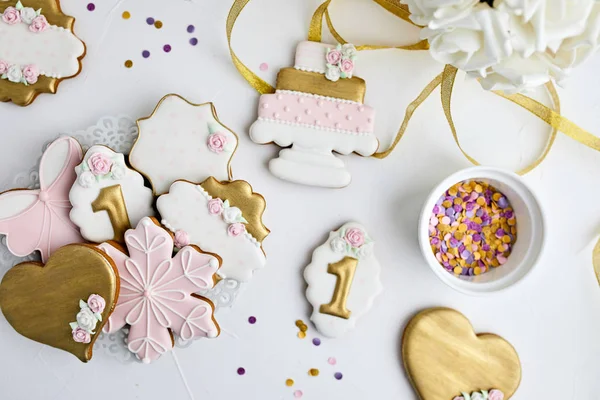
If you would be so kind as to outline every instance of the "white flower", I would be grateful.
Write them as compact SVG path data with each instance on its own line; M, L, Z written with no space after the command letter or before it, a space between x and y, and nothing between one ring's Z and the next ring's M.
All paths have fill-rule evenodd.
M410 18L416 25L427 26L431 29L438 29L452 24L469 15L473 7L479 3L479 0L403 0L403 3L407 4L411 13Z
M226 223L231 224L236 222L240 222L242 217L242 214L240 209L236 207L229 207L224 209L222 214L223 218L223 219Z
M484 399L483 395L479 392L473 392L471 395L471 400L484 400Z
M96 181L95 176L89 171L83 171L80 175L78 179L78 184L84 188L88 188L92 186Z
M80 312L76 316L78 326L86 331L91 332L96 328L97 320L93 312L88 308L82 308Z
M371 256L373 252L373 244L371 243L367 243L358 248L356 253L357 257L363 259Z
M341 72L338 66L328 66L325 76L328 80L335 82L339 80L341 76Z
M16 65L11 65L13 66L10 66L6 74L8 80L15 83L19 83L21 82L23 77L22 72L20 67Z
M553 60L554 64L559 68L570 69L578 66L597 51L600 45L600 2L597 2L593 7L589 17L585 30L578 35L565 40L557 52Z
M334 252L339 253L345 253L347 248L347 243L344 239L340 237L335 237L337 238L332 239L330 243L331 248Z
M28 7L26 7L20 10L20 12L21 19L24 23L29 24L31 24L33 20L34 19L38 16L37 12L32 8Z
M356 47L352 44L347 43L347 44L342 45L342 51L343 55L351 59L356 58L358 53Z
M124 178L126 173L126 171L124 167L123 166L114 164L111 169L112 177L112 178L116 180L120 180Z

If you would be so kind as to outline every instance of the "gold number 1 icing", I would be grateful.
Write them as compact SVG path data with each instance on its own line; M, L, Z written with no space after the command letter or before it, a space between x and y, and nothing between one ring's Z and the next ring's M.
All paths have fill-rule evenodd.
M370 309L374 299L382 290L380 279L380 266L373 253L374 243L361 224L350 222L342 226L339 230L331 232L327 241L314 251L311 262L304 271L304 277L308 285L306 296L313 309L311 319L319 332L325 336L334 338L340 336L354 327L358 319Z

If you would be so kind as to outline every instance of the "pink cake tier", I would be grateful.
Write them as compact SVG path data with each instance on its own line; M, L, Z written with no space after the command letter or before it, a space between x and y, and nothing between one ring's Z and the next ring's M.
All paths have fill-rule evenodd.
M370 107L359 103L298 92L278 90L275 94L261 95L259 103L259 120L302 126L317 129L357 135L369 135L373 133L374 127L375 111Z

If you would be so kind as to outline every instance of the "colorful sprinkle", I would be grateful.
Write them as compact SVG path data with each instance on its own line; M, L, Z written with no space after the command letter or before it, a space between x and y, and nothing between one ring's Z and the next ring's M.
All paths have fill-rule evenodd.
M122 18L126 20L127 20L131 18L131 16L130 12L126 11L125 10L122 14Z
M328 358L327 362L331 365L335 365L337 362L336 358L335 357L332 357Z
M143 52L142 50L142 54L143 58L149 58L150 56L150 52L148 50L144 50Z
M198 43L198 39L194 37L195 38L191 38L189 41L189 42L192 46L196 46Z
M285 382L286 386L290 387L294 385L294 380L292 379L287 379Z
M126 60L124 64L125 67L127 68L131 68L133 65L133 61L129 60Z
M91 12L92 11L94 11L96 7L94 3L91 3L87 4L87 10Z
M306 333L302 331L301 331L297 333L297 337L301 339L304 339L306 337Z
M171 52L172 48L171 45L167 44L163 46L163 48L164 52L168 53Z
M430 245L437 260L446 270L457 275L470 276L483 274L493 267L498 267L506 263L508 257L517 238L516 219L514 212L506 196L485 182L465 181L456 184L447 190L438 200L432 210L429 227Z
M297 390L293 392L295 393L293 394L295 398L301 398L303 396L303 392L301 390Z
M269 67L268 64L263 62L263 63L260 64L259 69L262 71L267 71Z
M246 371L245 370L243 367L241 367L237 369L238 376L239 374L240 376L245 374Z
M195 26L190 24L190 25L187 26L187 32L189 33L193 33L195 30Z
M320 346L321 342L322 341L318 338L313 338L312 343L316 346Z
M252 316L251 315L248 319L248 322L251 324L255 324L257 320L256 317Z
M308 373L310 374L308 375L315 377L319 375L319 370L315 368L311 368L313 369L310 369Z
M296 320L295 325L299 328L304 325L304 322L301 320Z
M340 372L336 372L334 375L335 379L340 380L343 378L343 374Z
M149 16L146 20L147 24L150 25L154 25L155 21L154 18L150 17Z
M154 27L157 29L161 29L163 26L163 22L159 20L158 20L154 22Z

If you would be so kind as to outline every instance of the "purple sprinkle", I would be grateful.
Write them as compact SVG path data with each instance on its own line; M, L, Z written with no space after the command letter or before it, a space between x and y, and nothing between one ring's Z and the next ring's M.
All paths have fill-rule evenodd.
M506 214L506 218L510 219L511 218L512 218L514 214L513 215L513 211L507 211Z
M505 197L501 197L497 203L501 208L505 208L508 207L508 202L506 198Z
M315 346L319 346L321 344L321 340L318 338L314 338L312 341L312 342Z
M463 211L462 210L462 206L458 204L455 204L453 207L454 211L457 212Z
M154 25L155 21L155 19L151 17L148 17L146 20L147 24L150 25Z
M449 241L449 245L451 248L455 248L458 247L459 243L458 240L456 240L453 236Z
M487 251L491 250L490 249L490 248L489 244L485 244L482 246L482 250Z
M472 238L474 242L480 242L481 240L481 235L477 233L473 235Z
M448 216L452 216L454 215L454 211L453 208L450 207L445 210L445 215Z
M171 45L167 44L163 46L163 50L167 53L171 52L172 48Z
M255 324L257 320L256 321L256 317L252 316L251 316L248 318L248 322L251 324Z
M192 33L196 30L195 29L194 25L188 25L187 30L188 33Z
M466 259L467 259L471 256L471 252L467 250L462 250L460 256L461 254L461 258Z
M467 211L472 211L474 209L475 205L475 203L473 202L467 202L465 207Z
M480 207L476 212L476 216L481 217L483 213L483 211Z
M189 42L192 46L196 46L198 43L198 39L194 37L195 38L191 38L189 41Z
M437 214L439 211L439 206L436 204L433 209L432 212L434 215L438 215Z
M437 246L438 245L440 241L439 239L440 238L434 237L432 238L431 239L431 244L435 246Z
M87 6L87 10L90 11L94 11L95 9L95 4L93 3L89 3Z
M496 235L497 238L501 238L505 235L505 231L501 228L497 230L495 235Z
M150 56L150 52L148 50L144 50L142 53L143 58L149 58Z
M343 374L340 372L336 372L334 375L335 379L337 380L341 380L343 378Z
M246 371L245 370L243 367L239 367L237 371L238 375L244 375Z

